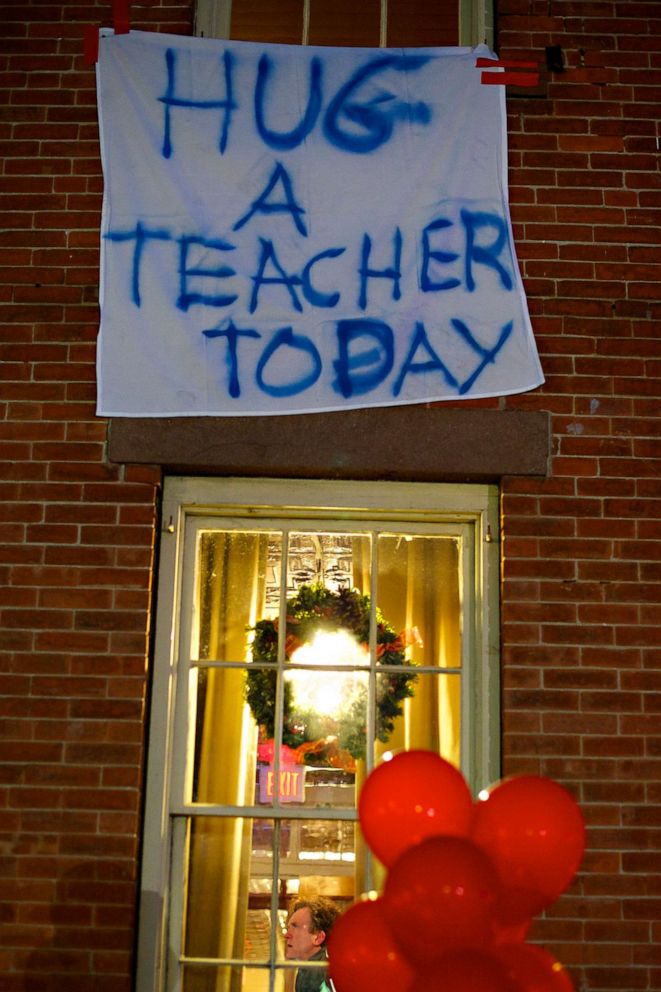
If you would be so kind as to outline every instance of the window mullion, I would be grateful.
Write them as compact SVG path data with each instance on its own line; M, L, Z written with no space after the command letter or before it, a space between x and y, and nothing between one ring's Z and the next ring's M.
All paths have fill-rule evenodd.
M275 985L275 979L276 975L275 966L278 956L277 934L279 925L279 919L278 915L280 891L280 860L281 838L281 819L275 819L273 834L273 863L270 906L271 918L271 928L269 938L270 955L269 982L269 992L273 992ZM274 799L279 790L274 788Z
M196 584L199 580L197 561L199 524L195 518L188 518L185 525L182 570L184 576L193 577L183 583L179 616L179 630L175 650L173 668L176 673L173 738L174 742L170 800L180 802L190 797L194 751L195 719L193 712L195 693L191 693L191 683L196 671L196 660L199 655L198 644L198 598L196 594Z
M369 774L373 767L374 761L374 745L376 733L376 660L377 632L376 615L378 588L378 548L377 531L372 531L370 538L370 620L369 643L370 667L368 682L367 715L366 728L366 773Z
M301 44L305 46L309 44L310 11L310 0L303 0L303 12L302 35Z
M475 711L475 674L472 662L472 653L474 649L474 632L471 620L474 608L474 593L470 571L470 566L473 560L472 543L475 528L463 524L458 542L461 622L461 681L460 749L461 767L470 770L468 778L472 779L474 756L474 749L472 737L473 727L471 719L471 710Z
M276 688L275 705L273 769L276 786L273 791L272 807L276 808L279 804L279 789L277 785L280 780L280 765L284 718L284 686L285 648L287 625L287 598L289 555L289 544L290 534L289 529L283 529L281 533L282 549L282 564L280 572L279 609Z
M327 807L302 807L293 806L288 809L277 809L271 810L264 806L257 805L247 806L231 806L220 804L199 804L191 805L183 804L173 806L171 813L173 817L186 816L224 817L222 818L234 817L281 820L290 819L354 820L357 816L355 810L345 807L336 809Z
M166 992L178 992L181 986L181 971L179 967L171 967L170 962L179 962L182 956L184 936L184 917L187 898L187 862L186 851L189 841L190 822L182 817L176 817L172 823L170 887L170 905L168 923L168 949L166 967Z

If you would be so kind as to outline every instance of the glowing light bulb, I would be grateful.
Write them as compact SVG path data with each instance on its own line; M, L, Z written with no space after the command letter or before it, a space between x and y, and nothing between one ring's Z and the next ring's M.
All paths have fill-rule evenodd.
M341 665L346 666L365 665L369 652L345 631L321 631L316 632L311 642L301 645L291 656L291 663L307 666L305 670L299 669L288 672L286 676L292 685L296 707L301 710L312 710L321 715L335 719L351 699L364 690L364 674L359 672L319 672L316 668L321 665Z

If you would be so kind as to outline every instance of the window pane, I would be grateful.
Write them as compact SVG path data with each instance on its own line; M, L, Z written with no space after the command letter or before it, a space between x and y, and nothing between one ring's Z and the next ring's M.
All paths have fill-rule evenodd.
M459 0L450 0L440 4L437 0L388 0L388 19L387 42L388 46L415 47L444 46L453 46L458 44L459 26Z
M198 562L198 602L199 624L197 657L201 660L248 661L249 632L264 609L267 583L275 581L268 568L269 552L279 554L281 535L263 532L222 531L205 532L200 536Z
M265 968L236 967L189 964L182 969L182 992L269 992L269 970ZM284 992L284 987L282 974L276 974L275 992Z
M293 819L282 821L282 833L287 845L279 864L280 890L288 894L309 897L315 895L322 895L337 901L340 906L346 905L353 899L356 889L355 876L356 854L356 827L353 821L318 819ZM347 796L337 798L332 795L333 790L343 790L342 778L330 769L324 773L318 772L319 788L324 788L324 780L328 800L339 805L352 801L353 788L347 790Z
M255 761L255 726L245 702L245 675L242 669L194 669L191 676L192 696L197 686L194 756L191 798L193 802L229 805L251 805L254 799Z
M309 44L355 47L375 47L379 45L380 33L380 0L361 0L360 4L353 0L310 0Z
M303 26L303 0L232 0L231 27L231 36L234 40L255 41L267 41L273 43L283 43L300 44L302 40Z
M264 962L270 955L270 918L271 872L259 871L254 885L248 884L251 879L254 823L252 819L232 817L197 817L191 821L189 829L188 862L184 873L188 883L185 896L183 949L186 957L252 959L260 953ZM257 914L260 938L251 945L248 925L249 911Z
M414 663L426 666L459 667L461 663L460 587L459 578L459 549L457 540L439 537L426 537L407 534L381 535L378 544L377 602L386 619L399 634L410 658ZM380 658L385 663L389 661L387 653Z
M460 699L461 677L456 674L441 675L421 673L417 675L410 698L403 701L403 716L396 722L395 727L386 745L378 741L376 746L377 756L389 750L393 751L415 749L423 749L436 751L449 761L458 766L460 762Z
M358 534L311 532L304 533L293 532L289 539L288 580L288 595L294 594L301 585L321 584L336 591L341 588L355 588L364 593L369 592L370 537Z

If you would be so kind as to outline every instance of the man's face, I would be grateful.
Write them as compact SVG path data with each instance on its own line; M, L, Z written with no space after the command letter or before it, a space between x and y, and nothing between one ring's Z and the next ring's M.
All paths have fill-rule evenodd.
M315 933L311 931L312 921L310 907L302 907L294 912L289 919L285 936L285 958L307 960L313 956L322 944L324 936L323 931Z

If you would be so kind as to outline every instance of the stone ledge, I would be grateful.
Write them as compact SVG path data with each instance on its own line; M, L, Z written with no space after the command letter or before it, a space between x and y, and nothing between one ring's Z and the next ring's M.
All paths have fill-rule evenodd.
M533 411L468 410L405 406L291 416L151 418L112 418L109 433L109 456L112 462L132 464L156 464L180 473L297 478L393 479L413 481L494 481L506 475L547 476L549 469L551 434L549 413Z

